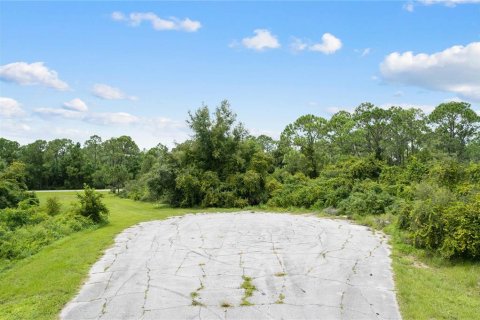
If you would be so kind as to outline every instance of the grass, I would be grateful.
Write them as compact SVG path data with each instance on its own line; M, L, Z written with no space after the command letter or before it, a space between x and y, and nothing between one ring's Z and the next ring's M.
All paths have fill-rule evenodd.
M403 319L480 319L480 263L464 261L449 262L428 254L424 251L415 249L401 242L398 234L392 234L392 258L398 299Z
M242 276L243 281L240 288L244 289L244 294L240 305L243 306L251 306L252 304L248 299L253 296L253 292L257 290L257 288L253 285L252 280L252 278L247 276Z
M171 216L194 212L238 211L238 209L219 209L209 210L187 209L174 209L118 198L107 194L104 200L111 212L110 223L106 226L96 229L79 232L62 239L43 249L37 254L14 264L7 270L0 273L0 319L55 319L65 303L73 297L87 276L89 268L102 254L103 250L112 244L115 236L124 229L139 222L166 218ZM480 263L461 261L447 262L403 243L399 234L389 225L392 216L380 216L373 218L357 218L357 222L379 229L384 228L391 236L393 267L395 275L397 295L403 319L480 319ZM75 192L37 193L42 205L50 197L57 196L64 211L72 201L76 201ZM256 289L250 277L244 277L242 287L245 291L242 305L252 305L248 300ZM309 210L297 209L295 213L307 212L315 213Z
M280 293L278 298L276 302L274 303L277 304L282 304L284 303L285 295L282 293Z
M357 222L378 230L382 229L391 236L392 260L398 301L403 319L459 319L480 320L480 263L469 261L447 261L424 250L417 249L403 241L401 232L394 228L395 217L388 214L376 216L354 217Z
M135 202L127 199L120 199L107 193L104 200L110 211L110 223L103 227L92 230L85 230L62 239L46 247L35 255L17 262L8 269L0 273L0 319L55 319L63 307L75 294L87 276L89 268L102 254L104 250L112 244L115 236L124 229L137 223L143 221L162 219L172 216L195 212L203 212L234 211L227 209L205 210L160 208L150 203ZM57 196L63 207L76 200L76 192L57 192L53 193L38 193L42 206L48 197Z

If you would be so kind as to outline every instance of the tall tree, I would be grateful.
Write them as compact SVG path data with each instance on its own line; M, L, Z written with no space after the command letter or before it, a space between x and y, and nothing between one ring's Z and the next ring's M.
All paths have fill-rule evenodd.
M377 107L370 103L361 103L355 110L354 118L358 129L363 130L365 137L367 152L373 154L376 159L383 160L385 151L387 145L390 128L390 111Z
M27 178L26 177L28 189L36 190L45 188L46 184L46 176L44 168L44 154L47 146L47 142L43 140L37 140L37 141L21 147L20 152L19 160L26 164Z
M480 117L472 110L471 105L465 102L453 102L443 103L436 107L434 111L429 115L429 119L434 128L438 147L449 154L456 154L459 158L463 157L466 149L466 145L478 134L480 122Z
M323 118L309 114L299 117L294 123L287 125L281 135L281 140L291 147L301 152L306 159L308 168L307 172L310 177L314 177L318 176L318 166L322 163L322 159L325 155L325 151L327 128L327 121Z
M389 133L390 141L387 145L388 156L390 161L397 164L403 164L407 158L416 152L421 149L422 145L425 141L425 136L429 130L424 113L419 109L412 108L408 109L393 106L389 108L390 116L390 128Z

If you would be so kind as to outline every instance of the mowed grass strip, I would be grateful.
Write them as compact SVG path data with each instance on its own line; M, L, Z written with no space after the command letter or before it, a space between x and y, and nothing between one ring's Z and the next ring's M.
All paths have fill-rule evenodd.
M63 306L74 296L88 275L88 271L93 263L100 258L104 250L113 244L114 237L123 230L139 222L163 219L173 216L196 212L231 211L226 209L206 210L160 208L151 203L137 202L126 199L121 199L109 194L105 194L104 202L110 210L110 224L96 229L82 231L62 239L46 247L35 255L16 263L9 269L0 274L0 319L56 319ZM76 192L59 192L45 193L37 193L42 205L48 197L57 197L61 202L63 206L68 206L71 202L76 201Z
M401 243L394 243L392 257L398 301L403 319L467 319L471 320L480 319L480 263L476 262L458 261L454 263L427 256L422 251L416 252L412 248Z

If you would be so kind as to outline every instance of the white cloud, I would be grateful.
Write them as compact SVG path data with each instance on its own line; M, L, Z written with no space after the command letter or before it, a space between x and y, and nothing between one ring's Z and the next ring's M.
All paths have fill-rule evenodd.
M429 6L438 4L443 5L447 7L451 7L452 8L462 4L475 4L480 3L480 0L418 0L416 1L410 1L403 5L404 9L409 12L413 12L415 7L415 6L420 5Z
M309 41L304 41L295 37L290 46L295 51L302 51L307 50L316 52L320 52L326 54L332 54L341 49L342 43L340 39L329 33L325 33L322 37L322 42L318 43L309 44ZM366 48L369 50L365 52L364 51L365 55L369 53L370 49Z
M254 32L254 36L249 38L247 37L242 39L242 44L247 48L252 49L258 51L262 51L266 49L272 49L279 48L280 44L275 35L272 35L269 30L265 29L255 29Z
M372 48L366 48L362 51L361 56L363 57L367 56L369 53L370 55L371 49Z
M2 137L6 137L10 136L14 138L21 136L27 133L31 130L31 128L28 124L12 119L6 119L5 121L1 121L0 124L0 133Z
M329 33L325 33L322 37L322 42L320 43L315 44L310 47L308 50L321 52L325 54L330 54L334 53L340 49L341 49L342 45L342 44L341 40L337 38L333 35Z
M410 1L411 2L408 2L405 4L403 6L404 9L409 12L413 12L414 10L414 3Z
M25 115L25 113L21 107L20 103L15 100L11 98L4 97L0 97L0 117L9 118L20 117L24 115Z
M83 121L88 123L104 125L126 125L138 123L144 121L138 117L128 113L124 112L106 113L84 112L69 110L61 108L38 108L34 110L35 113L43 118L48 120L52 117L57 117L65 119L78 120Z
M172 17L165 19L158 16L152 12L131 12L128 16L120 12L116 11L111 14L111 18L115 21L124 22L128 23L131 26L139 26L143 21L150 22L153 28L158 31L171 30L183 31L190 32L194 32L198 30L202 27L201 23L199 21L195 21L188 18L182 20L175 17Z
M380 70L383 77L387 82L415 86L428 89L448 92L453 93L464 99L476 101L480 101L480 42L474 42L464 46L455 46L448 48L443 51L431 54L419 53L421 54L415 54L410 51L402 53L395 52L388 55L380 65Z
M362 57L364 57L370 54L371 50L371 48L365 48L363 49L354 49L354 52L358 53Z
M115 21L123 21L127 20L127 19L123 13L121 12L116 11L111 14L111 18Z
M41 85L53 88L62 91L69 89L68 84L58 78L58 75L56 71L48 69L43 62L35 62L30 64L25 62L15 62L6 65L0 66L0 78L5 81L12 82L22 85Z
M302 39L296 38L294 37L290 45L291 49L296 52L301 51L308 49L308 44L303 41Z
M137 123L141 120L135 116L125 112L118 112L116 113L93 113L89 115L85 118L87 122L106 125L125 125Z
M119 89L105 84L95 84L93 87L92 92L94 95L100 98L108 100L137 100L137 98L133 96L129 96L127 95Z
M81 112L63 109L51 108L38 108L33 111L37 114L44 117L50 117L50 116L63 118L68 119L82 119L86 116Z
M442 4L449 7L453 7L457 5L464 4L471 4L480 3L480 0L419 0L418 2L423 3L421 4L427 5Z
M76 98L64 103L63 105L64 109L81 112L85 112L88 111L88 107L81 99L77 98Z

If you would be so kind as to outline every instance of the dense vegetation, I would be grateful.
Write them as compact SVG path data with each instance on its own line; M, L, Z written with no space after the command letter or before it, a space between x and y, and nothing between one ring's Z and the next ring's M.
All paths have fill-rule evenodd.
M452 102L440 104L427 116L420 109L393 107L385 109L364 102L352 112L341 111L333 115L329 120L313 115L302 116L285 128L278 141L264 135L256 137L249 134L238 121L226 100L212 114L206 105L189 114L188 123L193 133L191 138L170 150L161 145L141 152L131 138L124 136L103 141L97 136L93 136L82 146L69 140L37 141L25 146L19 146L16 142L0 139L1 166L26 166L25 185L29 188L76 188L86 183L96 187L109 187L120 191L122 195L138 200L160 201L176 207L243 207L251 205L264 205L283 208L298 207L318 209L327 213L354 216L378 215L387 223L395 221L405 241L419 247L438 252L446 257L480 258L480 118L466 102Z
M12 261L19 260L37 253L43 247L59 239L75 232L107 222L108 211L101 200L101 196L92 189L86 186L83 194L78 194L79 201L72 207L64 208L55 197L47 199L45 206L40 207L38 197L33 193L27 191L25 182L27 174L24 163L14 161L0 172L0 270L8 265Z

